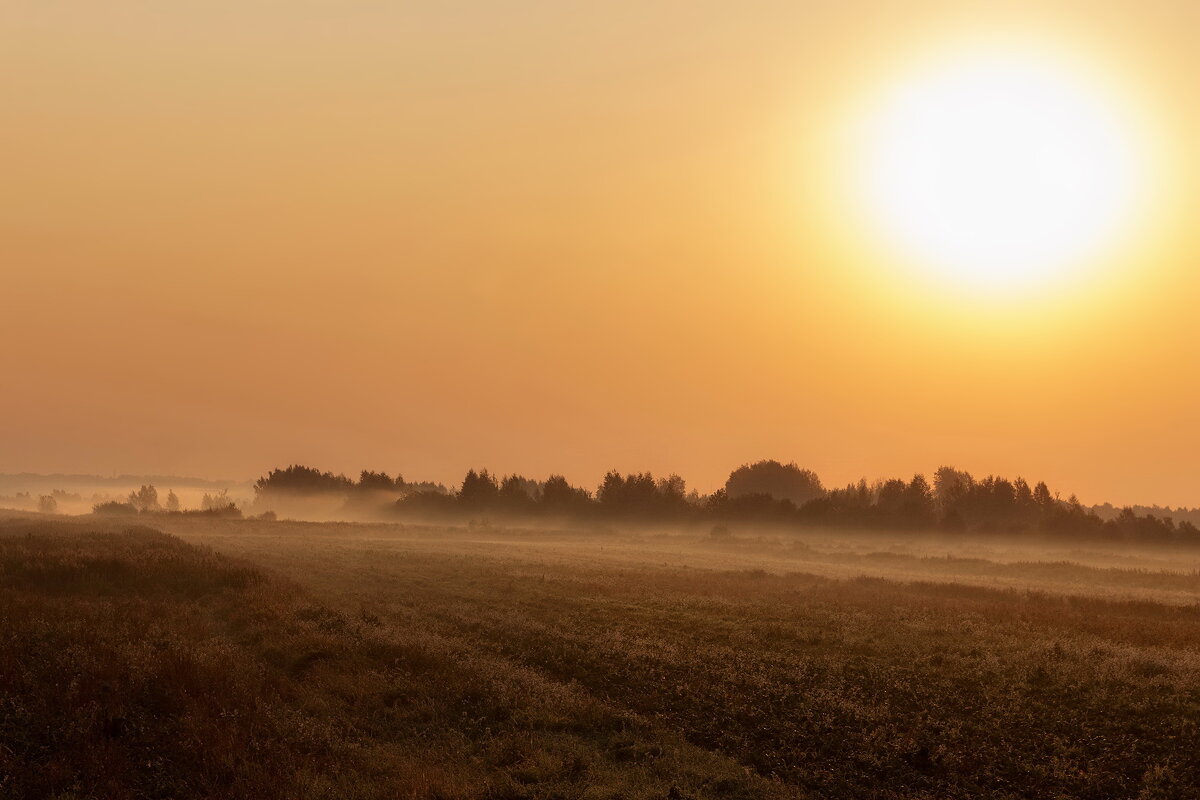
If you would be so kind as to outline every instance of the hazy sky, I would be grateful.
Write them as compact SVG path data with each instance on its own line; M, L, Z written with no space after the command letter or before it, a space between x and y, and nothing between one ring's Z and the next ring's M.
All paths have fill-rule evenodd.
M0 336L0 471L168 472L242 478L294 461L350 472L366 467L451 482L472 466L542 477L553 471L592 486L606 469L676 471L708 491L740 463L765 457L800 461L834 485L865 476L928 474L940 464L1044 480L1083 499L1200 505L1197 165L1175 143L1200 141L1198 17L1194 2L973 3L956 2L485 2L8 0L0 5ZM840 160L830 143L841 113L930 46L995 30L1026 31L1093 59L1139 104L1172 184L1149 210L1157 223L1133 251L1063 287L1001 303L941 290L855 243L853 225L836 219Z

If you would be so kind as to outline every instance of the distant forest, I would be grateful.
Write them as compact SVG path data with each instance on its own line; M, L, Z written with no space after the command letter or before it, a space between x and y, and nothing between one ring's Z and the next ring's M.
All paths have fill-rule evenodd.
M485 470L470 470L454 490L431 482L410 482L383 472L363 471L357 480L299 465L273 470L255 483L256 507L268 510L292 498L324 496L343 497L345 507L392 517L444 517L476 520L553 518L597 522L631 520L661 523L712 523L717 536L737 522L813 527L930 530L1015 534L1040 533L1072 538L1200 544L1200 528L1189 518L1198 512L1180 509L1175 515L1151 508L1084 507L1073 494L1064 500L1043 482L1031 485L1020 477L1013 480L992 476L979 479L952 467L940 467L931 481L919 474L909 479L862 480L841 488L826 489L813 471L767 459L732 471L724 487L710 494L688 491L684 480L676 474L656 479L651 473L608 473L595 491L572 485L560 474L541 481L517 475L500 476Z

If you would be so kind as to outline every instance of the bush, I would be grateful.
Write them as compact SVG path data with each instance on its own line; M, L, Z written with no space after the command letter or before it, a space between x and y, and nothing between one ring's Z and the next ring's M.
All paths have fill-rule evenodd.
M135 516L139 513L137 509L132 503L124 503L116 501L110 501L97 504L93 506L93 513L98 515L113 516Z
M184 516L195 516L213 518L239 519L243 517L243 512L233 503L231 502L226 505L210 505L204 508L187 510L180 513Z

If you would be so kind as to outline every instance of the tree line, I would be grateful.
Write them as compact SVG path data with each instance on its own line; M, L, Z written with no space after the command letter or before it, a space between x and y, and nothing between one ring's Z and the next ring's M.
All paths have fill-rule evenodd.
M580 520L642 520L650 522L766 522L785 525L880 529L939 530L947 532L1044 533L1077 538L1200 543L1200 529L1190 520L1124 509L1103 515L1082 505L1073 494L1064 500L1044 483L990 476L979 478L949 466L938 468L930 482L924 475L854 483L840 488L826 489L814 471L766 459L734 469L723 487L707 495L689 489L681 476L656 477L650 473L607 473L595 490L572 485L562 474L539 480L472 469L454 489L433 482L412 482L380 472L363 471L357 480L299 465L273 470L254 484L258 503L269 508L272 498L333 494L343 496L347 505L370 506L390 515L535 518L546 517Z
M225 489L212 494L207 493L203 495L199 509L183 509L180 500L173 490L169 490L165 498L161 499L157 488L151 484L142 486L130 493L125 501L110 501L97 503L93 507L93 513L108 516L125 516L143 514L151 515L158 514L199 515L233 518L242 518L242 512Z

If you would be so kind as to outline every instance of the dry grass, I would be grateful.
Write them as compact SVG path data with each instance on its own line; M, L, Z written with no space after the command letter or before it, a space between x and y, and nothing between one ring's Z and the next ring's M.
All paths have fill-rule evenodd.
M779 543L733 550L696 539L339 525L180 522L174 532L247 561L233 561L148 531L103 535L10 529L0 543L5 658L0 667L6 701L0 750L11 796L634 798L743 797L1016 798L1194 798L1200 775L1200 607L1178 601L1197 581L1185 572L1036 561L874 555L878 542L852 552ZM921 580L837 577L851 567L896 569L897 562ZM820 575L779 566L832 568ZM1170 603L1147 599L1160 590L1171 592Z
M348 614L315 601L291 581L146 529L96 531L73 525L21 522L0 526L0 798L454 798L740 796L777 796L782 790L722 755L705 752L651 722L529 668L421 627L387 625L369 614Z

